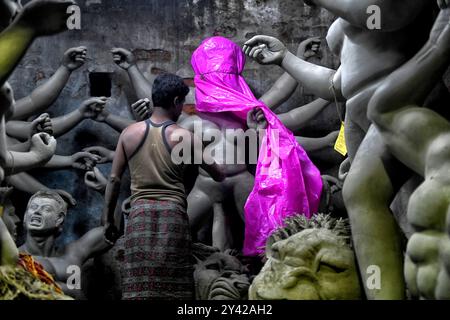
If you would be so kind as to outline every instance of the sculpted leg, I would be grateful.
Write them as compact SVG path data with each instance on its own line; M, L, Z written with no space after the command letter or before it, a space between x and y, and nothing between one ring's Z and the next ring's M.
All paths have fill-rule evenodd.
M343 195L351 224L352 234L362 279L368 299L405 299L405 287L403 275L403 253L399 229L389 206L395 194L395 189L389 177L382 159L385 150L375 129L371 127L353 163L344 185ZM372 290L365 285L372 273L367 273L370 266L377 266L381 273L381 288Z
M200 183L198 179L193 189L187 198L188 205L188 209L187 211L191 228L195 233L201 226L206 217L205 215L212 209L213 203L209 196L203 191L199 185Z

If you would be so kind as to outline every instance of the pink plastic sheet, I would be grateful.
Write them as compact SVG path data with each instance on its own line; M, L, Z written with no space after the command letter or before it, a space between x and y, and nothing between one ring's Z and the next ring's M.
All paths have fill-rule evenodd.
M280 121L268 107L256 99L241 74L244 68L246 59L242 49L232 41L222 37L212 37L204 41L194 53L192 59L192 65L195 72L196 96L196 107L198 111L208 113L221 113L228 112L233 114L245 122L249 111L256 107L262 108L268 122L268 128L261 144L256 173L254 188L245 204L245 231L244 254L250 256L262 254L264 250L266 239L277 228L282 225L285 218L294 214L302 214L310 218L318 209L322 188L322 179L319 171L296 140L294 136Z

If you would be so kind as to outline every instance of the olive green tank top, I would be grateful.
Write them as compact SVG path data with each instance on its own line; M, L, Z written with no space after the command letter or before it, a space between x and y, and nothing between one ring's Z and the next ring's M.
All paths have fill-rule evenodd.
M176 202L184 208L187 207L185 189L183 181L184 175L184 165L178 165L174 164L171 158L171 149L166 140L165 132L167 127L175 123L172 121L168 121L161 124L155 124L149 118L146 122L146 132L141 143L133 154L129 159L129 166L131 178L131 203L144 199Z

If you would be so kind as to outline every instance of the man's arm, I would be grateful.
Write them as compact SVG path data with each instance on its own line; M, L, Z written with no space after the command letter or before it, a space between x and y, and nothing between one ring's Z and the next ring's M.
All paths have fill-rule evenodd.
M72 72L82 66L86 59L86 53L87 49L84 47L79 47L77 48L72 48L66 51L64 55L62 64L51 78L50 78L42 85L37 88L28 96L22 99L16 101L13 119L18 120L22 120L27 118L46 109L55 102L64 88Z
M286 71L275 83L259 100L261 101L273 111L290 98L295 91L298 86L298 82L291 76ZM320 43L320 39L317 37L313 38L310 38L302 42L299 46L297 52L297 56L301 59L306 60L312 57L316 54L319 49Z
M125 130L121 135L116 149L108 184L106 188L104 205L102 217L102 222L105 222L105 239L112 243L116 241L119 235L116 225L115 216L115 210L120 193L121 179L127 165L126 154L124 148L123 140L127 130Z
M10 75L22 58L33 41L36 37L58 33L67 29L66 23L69 16L66 9L71 5L76 3L70 0L36 0L30 2L25 5L17 19L5 31L0 34L0 51L2 54L0 58L0 86L4 84Z
M392 31L400 29L410 24L424 8L429 2L429 0L406 1L388 0L308 0L307 3L319 6L344 19L351 23L351 24L361 28L367 28L369 17L373 14L372 10L368 12L369 7L376 5L380 10L382 25L381 31Z

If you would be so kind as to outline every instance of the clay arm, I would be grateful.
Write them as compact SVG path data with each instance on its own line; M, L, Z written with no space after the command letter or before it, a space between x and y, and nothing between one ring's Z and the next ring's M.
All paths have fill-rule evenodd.
M0 266L15 266L17 262L19 257L19 253L17 248L1 217L0 219Z
M141 71L137 67L135 58L132 52L122 48L115 48L111 50L113 57L114 62L123 69L127 71L133 87L137 95L138 99L152 99L152 86L148 80L144 76Z
M64 88L72 72L82 66L85 62L87 49L84 47L80 47L76 48L71 48L64 53L63 60L61 65L52 77L48 79L45 83L34 90L31 95L20 100L16 101L13 119L25 119L33 115L33 114L41 112L54 103Z
M330 104L330 102L322 99L317 99L315 101L286 113L278 115L278 117L285 126L292 131L299 130L304 127Z
M259 63L264 65L271 64L275 64L280 66L286 71L307 90L319 97L328 100L336 99L330 86L332 82L340 82L335 78L336 70L334 70L307 62L297 57L288 51L284 44L279 40L272 37L259 35L254 37L246 42L243 49L246 55L254 59ZM342 100L343 98L340 88L336 86L336 98Z
M112 128L118 132L120 133L124 130L129 126L137 122L134 120L118 116L110 113L111 112L104 111L103 116L103 118L98 120L99 122L103 122L107 124Z
M411 23L429 2L429 0L408 1L406 5L404 1L380 0L360 0L356 1L352 0L307 0L306 3L320 6L326 9L332 13L346 20L356 26L363 28L367 28L367 23L372 11L368 12L368 8L373 5L377 5L380 9L382 25L381 31L392 31L400 29Z
M67 8L75 3L74 1L56 0L41 0L39 1L32 1L26 4L14 23L9 26L4 32L0 34L0 51L2 55L0 59L0 86L4 84L10 75L22 58L33 41L36 37L58 33L66 29L66 23L69 16L67 12Z
M95 117L104 110L108 98L102 97L98 98L94 97L96 98L91 98L83 102L79 108L68 114L60 117L55 118L51 120L53 129L53 135L57 137L61 136L68 132L82 121L85 119L93 118Z
M71 73L65 66L61 66L49 80L45 83L34 90L31 95L16 101L13 119L17 120L20 119L25 119L47 108L54 103L60 94L68 80Z
M339 134L339 131L335 131L324 137L320 138L316 138L300 137L296 136L296 139L298 143L302 146L307 153L308 153L321 150L328 148L333 147L336 141Z
M81 267L87 260L103 253L112 247L112 245L106 241L104 236L105 228L103 227L98 227L91 230L78 240L68 245L63 259L71 264L77 265Z
M93 165L101 158L88 152L78 152L71 156L65 156L55 155L51 158L49 162L45 164L44 168L56 169L60 169L73 168L83 170L91 170Z
M289 99L293 94L298 86L298 82L291 76L287 72L282 75L268 91L259 99L267 106L272 110L274 110ZM317 38L311 38L304 41L299 45L297 52L297 56L301 59L306 60L310 58L316 54L319 48L320 43L320 39L316 37Z
M94 119L99 122L103 122L107 124L115 130L121 133L124 130L129 126L137 122L134 120L122 117L112 114L106 110L104 110ZM148 119L151 109L150 99L144 98L146 99L141 99L134 103L131 107L137 117L141 119Z
M450 124L447 120L431 110L418 107L423 105L427 96L434 86L442 77L450 62L450 9L441 10L433 28L430 39L421 51L409 61L390 75L376 92L369 105L368 116L378 128L390 150L397 158L420 175L424 176L425 162L429 153L438 149L442 138L444 142L450 131Z
M56 149L56 140L51 136L45 133L36 134L31 139L30 152L14 152L8 150L6 138L5 120L3 115L1 120L0 129L0 166L9 174L30 170L30 169L44 165L53 155Z
M6 182L18 190L32 195L39 191L53 190L41 183L30 175L24 172L6 177ZM67 192L63 190L54 190L63 197L64 201L65 200L72 205L76 205L76 202L72 196Z

